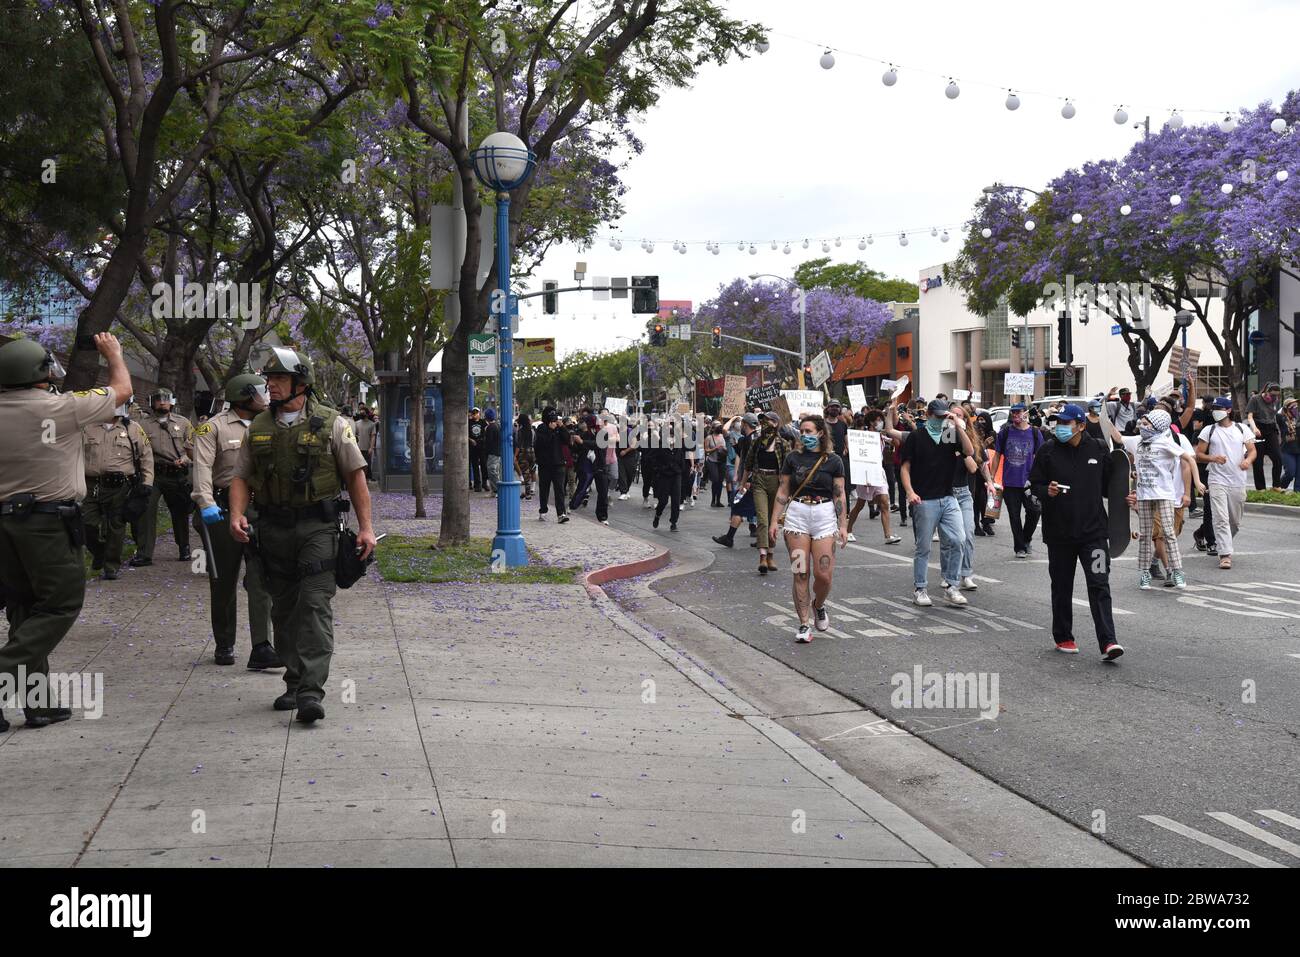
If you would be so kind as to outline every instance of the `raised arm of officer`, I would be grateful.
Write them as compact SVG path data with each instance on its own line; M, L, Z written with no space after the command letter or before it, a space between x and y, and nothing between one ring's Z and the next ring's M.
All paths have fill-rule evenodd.
M371 503L367 481L364 470L366 463L357 442L351 425L345 417L339 415L334 421L332 440L338 472L347 487L349 498L358 523L358 545L360 549L360 556L363 560L372 554L377 542L372 524Z
M105 332L97 334L94 338L96 348L105 359L108 366L109 378L108 389L114 393L115 404L119 406L130 401L133 391L129 372L123 359L120 342L113 334Z

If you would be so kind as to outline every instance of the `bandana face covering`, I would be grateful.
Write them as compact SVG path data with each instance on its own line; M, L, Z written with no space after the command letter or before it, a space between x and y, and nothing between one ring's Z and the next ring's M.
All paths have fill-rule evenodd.
M938 441L942 433L944 420L937 417L931 417L925 421L925 428L933 440Z

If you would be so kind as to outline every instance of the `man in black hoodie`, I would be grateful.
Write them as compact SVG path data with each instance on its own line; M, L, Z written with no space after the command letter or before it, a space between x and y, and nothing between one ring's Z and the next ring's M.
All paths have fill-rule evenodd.
M565 524L569 519L565 506L564 491L565 465L560 446L569 442L569 432L561 426L558 411L549 407L543 411L542 424L536 431L534 442L534 451L538 472L538 483L540 495L539 520L544 521L548 510L548 496L554 492L558 521Z
M1102 503L1108 498L1113 463L1105 445L1086 433L1087 415L1079 405L1070 403L1058 413L1054 439L1040 447L1033 460L1027 484L1043 504L1042 538L1047 547L1051 585L1052 631L1058 652L1074 653L1078 651L1072 631L1072 599L1076 563L1082 565L1087 585L1089 604L1099 645L1107 661L1113 661L1125 652L1116 640L1108 578L1110 561L1108 517Z
M572 449L578 466L579 481L569 505L571 511L585 505L591 485L595 484L597 492L596 517L602 524L608 525L608 502L609 480L608 470L605 464L605 449L597 442L601 431L599 420L592 414L584 420L581 431L577 434L582 444Z

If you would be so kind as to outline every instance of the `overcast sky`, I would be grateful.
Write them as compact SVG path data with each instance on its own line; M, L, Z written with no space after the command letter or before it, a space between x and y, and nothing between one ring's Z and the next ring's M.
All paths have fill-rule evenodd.
M1188 110L1249 107L1300 85L1300 2L1141 2L1106 0L1071 5L1015 0L984 2L819 0L729 0L733 15L762 23L770 32L769 52L703 72L690 90L670 92L638 128L646 150L624 171L626 216L613 227L625 240L619 253L601 242L588 251L556 246L534 278L572 282L573 261L586 259L590 275L658 274L662 299L707 300L728 280L757 271L789 275L801 260L822 255L816 242L805 252L802 238L844 237L831 254L838 262L860 259L892 276L915 281L919 270L952 258L959 242L959 229L984 185L995 181L1037 188L1066 168L1124 153L1140 134L1131 124L1150 113L1154 129L1177 106L1191 123L1214 119ZM561 356L577 348L612 349L645 328L627 304L593 303L590 294L567 294L556 317L543 316L535 299L522 311L521 336L555 336ZM697 245L681 256L670 248L674 241L730 240L717 257ZM900 65L898 83L889 89L880 82L884 66L853 54L889 59ZM907 248L891 238L857 250L861 235L908 230ZM833 69L820 68L821 49L805 40L838 48ZM1060 117L1061 97L1073 97L1079 113L1069 122ZM1005 109L1006 87L1017 88L1023 105L1015 113ZM1111 119L1117 103L1127 104L1131 123L1119 127ZM958 79L962 94L950 102L944 94L948 74ZM758 255L737 252L737 241L762 240ZM929 235L931 226L954 229L948 245ZM651 255L638 248L641 236L662 240ZM772 239L792 241L791 255L769 249Z

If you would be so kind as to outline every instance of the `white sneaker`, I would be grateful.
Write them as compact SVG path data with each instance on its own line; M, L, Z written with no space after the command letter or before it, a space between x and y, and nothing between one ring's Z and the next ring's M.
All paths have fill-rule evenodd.
M957 606L964 606L968 604L967 600L960 592L957 588L951 585L947 585L945 589L945 598L948 603Z
M932 606L932 600L926 591L918 589L914 593L913 603L918 606L924 607L928 607Z
M973 591L978 589L978 585L970 575L962 578L960 587L963 590Z
M801 624L798 629L795 641L798 643L810 643L813 639L811 628L808 624Z
M696 506L696 498L693 497L690 501L689 506L690 508L694 509Z
M823 632L828 630L830 626L830 621L828 613L824 606L821 608L814 608L814 623L817 630Z
M538 518L539 522L546 522L547 518L545 514L540 514L539 512Z
M897 544L901 542L901 538L896 535L890 535L884 539L884 544L890 545Z
M601 520L600 523L604 526L609 526L610 524L608 520Z
M629 495L625 493L618 495L619 501L625 501L629 499Z
M856 542L857 540L855 534L851 532L847 534L847 542Z

